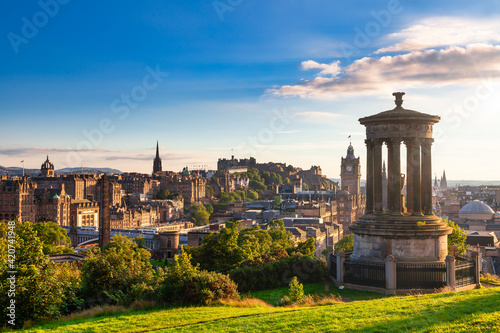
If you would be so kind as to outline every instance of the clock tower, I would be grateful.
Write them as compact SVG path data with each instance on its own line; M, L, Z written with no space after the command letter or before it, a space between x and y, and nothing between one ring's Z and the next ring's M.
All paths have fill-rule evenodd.
M341 186L342 190L346 190L352 195L360 195L360 180L361 176L360 167L360 157L356 158L354 155L354 150L351 144L348 147L346 157L341 159Z

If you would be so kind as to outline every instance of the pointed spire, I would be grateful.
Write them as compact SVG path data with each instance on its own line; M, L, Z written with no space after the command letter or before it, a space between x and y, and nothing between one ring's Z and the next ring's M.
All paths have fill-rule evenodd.
M156 154L156 157L159 158L159 144L157 140Z

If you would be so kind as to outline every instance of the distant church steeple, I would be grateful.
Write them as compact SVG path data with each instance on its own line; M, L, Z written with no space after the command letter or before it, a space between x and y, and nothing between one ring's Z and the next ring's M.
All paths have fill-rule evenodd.
M162 164L161 159L159 155L159 145L157 140L156 155L156 156L154 160L153 169L153 175L158 172L162 171Z
M447 182L445 172L443 169L443 175L441 179L440 186L442 188L447 188L448 186L447 187Z

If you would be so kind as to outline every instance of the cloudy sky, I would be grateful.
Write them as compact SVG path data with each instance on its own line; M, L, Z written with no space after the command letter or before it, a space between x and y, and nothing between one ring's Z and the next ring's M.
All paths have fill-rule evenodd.
M500 1L372 1L289 0L95 1L42 0L38 1L3 1L0 5L0 125L0 166L21 166L37 169L48 154L56 167L111 167L126 171L151 172L156 142L160 143L164 169L177 171L186 165L215 167L218 157L256 157L259 162L285 162L305 169L318 164L330 178L339 178L341 156L346 154L349 136L365 171L364 128L358 123L358 118L394 108L392 91L405 91L404 107L441 116L441 122L435 126L435 143L433 147L433 171L440 175L445 168L448 179L498 180L500 105Z

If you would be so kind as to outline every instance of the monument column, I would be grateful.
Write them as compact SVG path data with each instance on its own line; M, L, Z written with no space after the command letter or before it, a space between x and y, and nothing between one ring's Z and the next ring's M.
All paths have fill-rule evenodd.
M416 138L418 139L414 139L414 145L412 162L413 170L413 211L412 215L422 215L421 194L421 145L422 139Z
M413 139L405 139L405 143L407 150L407 163L406 170L407 168L406 181L406 197L407 205L406 205L408 212L413 211L413 173L414 175L413 160L414 150Z
M392 177L392 187L389 188L391 195L392 203L390 204L392 213L394 215L402 215L401 196L401 170L400 151L401 139L397 138L391 138L391 146L390 153L391 151L389 162L391 166L390 171L389 177Z
M382 214L383 210L382 184L382 149L383 141L379 139L375 139L374 142L374 201L374 205L375 205L374 209L376 214Z
M424 215L432 215L432 176L431 153L431 145L434 140L431 138L425 138L422 144L422 189L421 187L422 195L422 206Z
M365 141L367 148L367 171L366 194L366 209L365 211L367 215L373 213L374 206L373 203L374 181L373 177L374 155L374 147L373 140L367 139Z
M392 154L393 156L392 142L391 138L385 142L387 143L386 144L388 149L388 154L387 161L388 159L387 168L387 182L386 187L387 197L387 207L386 207L388 212L391 212L393 208L392 206L393 200L392 198L393 194L393 173L392 169L393 159Z

